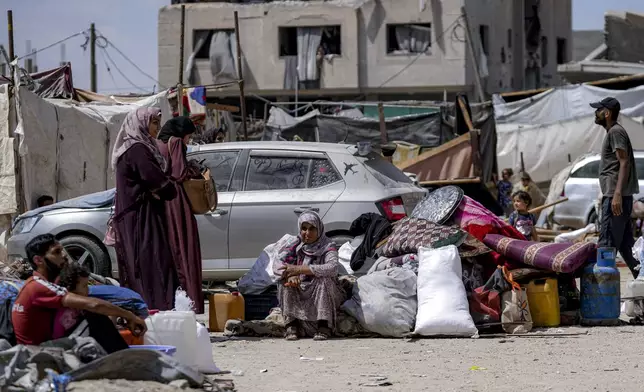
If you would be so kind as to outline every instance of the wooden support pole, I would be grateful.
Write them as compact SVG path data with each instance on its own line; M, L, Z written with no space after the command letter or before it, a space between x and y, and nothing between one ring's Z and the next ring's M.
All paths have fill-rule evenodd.
M379 121L380 127L381 141L381 145L384 145L388 143L388 140L386 127L386 123L384 111L384 107L382 102L378 102L378 107Z
M462 96L459 96L457 100L458 100L459 109L460 108L469 131L473 131L474 129L473 123L469 114L469 113L468 109L464 101Z
M183 88L184 66L185 25L185 4L181 4L181 9L180 30L179 61L179 73L177 89L177 95L178 105L177 107L179 116L182 116L184 111L183 104Z
M244 89L244 83L242 67L242 56L240 40L240 33L238 16L238 12L234 10L234 21L236 41L237 55L237 72L239 81L240 97L240 105L242 120L242 128L245 142L248 140L247 122L246 124L246 109Z
M90 91L97 93L97 77L96 54L96 37L95 24L91 22L90 29Z
M7 12L8 40L9 60L12 61L14 60L16 56L15 55L13 27L13 17L12 10L8 10Z
M529 210L528 212L534 214L540 213L541 211L545 209L556 205L567 201L570 200L566 197L565 197L554 202L543 205Z
M470 138L472 159L473 173L476 177L481 177L483 172L482 167L482 161L481 157L480 150L479 130L470 130Z

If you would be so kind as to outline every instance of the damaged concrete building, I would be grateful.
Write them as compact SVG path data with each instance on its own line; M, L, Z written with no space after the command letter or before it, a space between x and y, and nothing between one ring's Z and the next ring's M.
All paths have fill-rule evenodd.
M572 62L560 65L558 69L559 74L567 81L571 83L581 83L621 76L644 74L644 15L630 12L624 12L608 11L605 16L605 26L603 31L574 31L574 50L575 56Z
M476 68L485 94L558 85L557 65L571 60L571 0L376 0L258 1L236 2L206 1L186 4L184 62L185 66L184 83L191 85L221 83L237 79L233 11L238 11L243 62L243 75L247 92L269 98L290 99L298 93L300 99L354 99L359 96L367 100L442 99L464 91L476 99ZM159 13L159 80L165 86L176 85L179 77L180 5L174 4L162 8ZM212 96L231 97L239 95L235 85L222 90L209 92ZM462 8L466 13L474 50L469 48Z

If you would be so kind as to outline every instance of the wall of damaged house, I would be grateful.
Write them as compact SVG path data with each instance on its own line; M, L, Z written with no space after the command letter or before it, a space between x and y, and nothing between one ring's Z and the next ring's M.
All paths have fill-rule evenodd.
M294 90L297 84L301 90L331 89L348 91L362 89L369 94L387 94L438 91L471 91L475 81L472 61L479 62L485 92L493 93L558 85L557 64L571 60L571 0L387 0L369 1L348 0L341 2L273 2L243 5L226 3L199 3L186 5L186 42L184 51L187 81L191 84L223 83L237 78L233 10L239 11L242 47L244 52L244 78L249 91L276 92L282 90ZM178 76L178 44L180 32L180 8L170 6L161 9L159 17L159 76L162 84L176 85ZM461 11L462 6L466 7L476 51L475 59L469 54Z
M644 15L625 12L623 13L607 13L605 19L606 43L608 47L608 51L606 56L607 60L638 63L644 61Z
M462 40L463 31L458 22L464 0L429 0L422 2L415 0L383 0L367 2L358 12L360 48L363 57L360 66L361 86L369 88L407 88L433 86L439 87L465 86L465 62L466 46Z
M572 48L571 28L572 24L572 0L467 0L466 5L471 31L476 44L475 49L485 90L489 93L538 88L558 85L562 82L557 74L557 65L571 60ZM474 84L474 70L470 65L467 70L467 84ZM473 61L468 54L468 64Z
M236 55L233 12L237 9L239 16L241 46L244 53L243 75L248 90L295 90L295 83L300 82L300 88L358 88L358 62L357 20L355 10L349 8L314 5L300 6L293 8L283 4L255 4L251 6L237 6L220 3L205 3L186 6L186 40L184 52L186 67L190 66L192 56L194 64L191 84L205 84L225 82L236 77ZM180 9L176 7L164 7L159 13L159 75L161 83L175 85L178 77L178 37L180 33Z

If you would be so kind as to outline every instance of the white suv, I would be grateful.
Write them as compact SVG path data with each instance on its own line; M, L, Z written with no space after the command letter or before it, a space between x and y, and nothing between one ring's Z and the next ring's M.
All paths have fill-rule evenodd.
M573 168L569 177L566 182L561 197L568 197L568 201L554 207L554 221L563 226L570 227L575 229L585 227L587 224L595 222L597 218L597 213L595 210L595 204L600 192L598 177L599 176L600 154L594 154L578 162ZM636 151L634 153L635 162L640 188L640 193L634 196L635 201L644 195L644 152Z

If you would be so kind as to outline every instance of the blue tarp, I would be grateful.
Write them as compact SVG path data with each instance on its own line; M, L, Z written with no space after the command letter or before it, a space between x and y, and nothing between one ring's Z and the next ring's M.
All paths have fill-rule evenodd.
M108 285L94 285L89 287L89 296L92 297L102 299L115 305L131 311L140 317L145 318L149 315L147 305L139 294L134 291L124 287Z
M31 210L19 216L14 223L19 220L34 216L48 211L65 208L91 209L112 206L116 192L116 188L113 188L108 190L104 191L81 196L50 205Z

